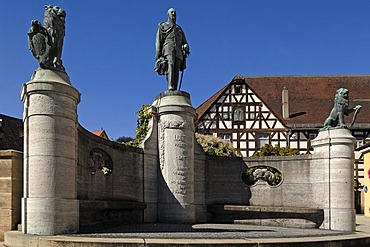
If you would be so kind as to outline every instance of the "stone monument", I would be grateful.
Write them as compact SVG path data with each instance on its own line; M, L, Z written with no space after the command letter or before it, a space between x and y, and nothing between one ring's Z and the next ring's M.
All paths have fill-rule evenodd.
M356 112L352 121L351 125L353 125L356 115L361 108L360 104L354 107L349 109L349 89L341 88L336 91L334 106L329 116L326 120L316 139L312 140L312 146L314 150L313 157L314 162L320 165L320 170L311 172L318 174L312 177L316 179L313 190L316 192L316 205L324 209L324 215L323 228L332 230L347 231L355 231L355 227L354 190L353 184L354 178L353 170L354 164L354 153L355 139L344 122L344 116L352 112Z
M179 223L194 223L196 219L195 192L194 191L194 160L195 130L194 126L195 114L195 109L192 107L189 93L177 89L181 88L182 75L180 81L180 85L178 88L179 72L183 72L186 67L185 63L186 57L190 54L189 47L182 29L176 22L176 12L172 7L167 11L168 21L159 23L156 38L156 65L155 70L158 74L167 76L168 90L158 95L152 105L155 112L152 123L151 141L146 141L146 145L151 142L150 146L158 147L153 149L145 147L143 152L147 154L157 152L158 158L157 168L158 174L155 182L153 182L153 167L147 167L144 172L146 179L146 196L145 200L148 204L145 216L145 221L153 221ZM155 183L157 190L151 189ZM148 154L146 157L151 158Z
M181 91L166 91L158 96L153 104L157 107L158 127L159 167L160 172L159 181L158 214L158 222L190 223L194 223L195 219L194 190L194 144L195 140L194 129L194 125L195 109L192 107L189 94Z
M69 77L66 72L61 59L63 40L65 33L64 23L66 15L64 10L56 6L46 5L45 10L44 27L37 21L32 21L32 25L28 33L30 50L38 61L40 66L33 74L30 81L24 84L21 93L21 98L24 104L24 194L22 200L22 227L23 233L41 235L52 235L77 232L79 228L79 204L77 198L76 184L77 154L77 105L80 100L80 93L71 85Z

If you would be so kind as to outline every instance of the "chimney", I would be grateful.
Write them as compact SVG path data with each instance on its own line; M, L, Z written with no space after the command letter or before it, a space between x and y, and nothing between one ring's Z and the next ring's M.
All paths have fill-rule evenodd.
M288 89L285 87L283 87L282 94L282 116L284 120L288 120L289 118L289 104L288 93Z

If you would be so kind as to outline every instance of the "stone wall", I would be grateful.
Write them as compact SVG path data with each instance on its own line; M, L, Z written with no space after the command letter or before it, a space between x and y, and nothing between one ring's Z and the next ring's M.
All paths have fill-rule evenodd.
M314 197L319 195L314 194L312 189L311 174L310 170L311 168L310 164L312 160L312 155L298 155L296 156L281 156L259 157L252 157L244 158L245 164L249 167L260 166L264 167L269 166L277 169L282 173L283 179L282 184L275 186L271 186L264 182L259 182L250 187L251 194L250 203L251 206L266 206L285 207L318 208L313 202Z
M92 225L109 222L111 223L118 222L133 223L142 221L142 211L145 207L143 203L143 154L142 149L127 147L117 143L99 137L79 126L78 131L78 154L77 177L77 198L80 202L80 226L83 228Z
M284 157L255 157L245 158L244 161L248 167L259 167L259 172L263 173L263 169L268 173L267 167L271 167L276 169L282 173L282 182L276 185L272 185L262 179L250 187L251 192L250 205L255 206L278 207L288 209L298 208L315 209L319 209L323 210L323 220L319 227L326 229L344 231L350 232L355 230L354 189L354 179L353 172L355 139L348 129L332 129L319 132L318 137L311 142L314 150L312 155L304 155ZM259 179L258 172L252 176Z
M23 179L22 172L22 152L17 151L13 150L0 150L0 241L3 241L3 233L10 230L17 229L17 225L21 223L21 207L22 185Z
M232 204L237 205L242 204L247 205L250 197L251 196L249 186L243 183L241 179L241 175L247 168L247 167L241 158L220 157L210 156L206 156L206 170L205 174L206 180L206 205L221 204Z
M244 205L289 208L301 208L324 209L326 218L331 206L337 199L333 196L336 189L343 184L350 183L351 179L337 180L342 178L335 175L342 174L345 168L340 165L345 161L352 167L350 163L352 157L340 158L337 163L332 154L329 158L324 157L324 153L317 152L312 155L304 155L284 157L255 157L243 158L216 157L205 155L199 144L195 143L194 168L194 194L195 222L204 222L211 217L206 207L213 205ZM156 214L158 202L158 178L159 160L155 136L147 141L144 149L129 147L98 137L80 126L78 128L77 173L77 198L79 202L79 222L81 230L101 224L151 222L155 222L159 219ZM0 240L2 236L1 232L16 228L20 221L20 199L22 195L22 153L14 150L2 150L0 154ZM282 182L275 186L270 186L267 182L261 181L252 186L248 186L241 180L241 174L249 168L270 166L282 172ZM325 219L323 226L329 229L336 223ZM339 169L333 170L334 165L339 162ZM336 212L330 212L331 217ZM347 201L352 202L349 196Z

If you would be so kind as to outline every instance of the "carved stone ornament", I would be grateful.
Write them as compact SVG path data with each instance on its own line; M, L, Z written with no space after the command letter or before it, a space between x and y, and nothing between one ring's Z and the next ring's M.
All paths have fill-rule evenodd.
M186 121L164 121L160 122L161 129L177 129L184 128L185 124L186 126Z
M162 171L164 167L164 161L165 149L164 145L165 141L165 130L168 129L180 129L185 127L186 125L186 121L161 121L159 124L159 149L160 163L160 167Z
M271 186L277 186L281 184L283 179L282 174L279 170L273 167L269 166L255 166L257 167L252 167L243 172L241 177L243 182L249 186L253 186L259 184L267 184Z
M110 175L112 172L112 168L111 159L104 153L96 150L92 150L90 153L89 161L89 165L91 172L93 175L95 174L97 169L101 170L101 172L105 175Z

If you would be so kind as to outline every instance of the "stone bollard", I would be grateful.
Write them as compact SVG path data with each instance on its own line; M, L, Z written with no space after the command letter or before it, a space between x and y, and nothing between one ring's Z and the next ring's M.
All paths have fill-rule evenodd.
M313 203L316 207L324 209L324 219L322 227L326 229L344 231L355 231L354 187L353 183L354 179L353 169L354 165L354 151L355 139L348 129L331 129L319 132L318 137L311 142L314 149L313 158L314 161L311 167L313 190L315 194Z
M195 109L192 107L189 94L181 91L166 91L158 96L153 104L157 107L158 123L159 171L159 175L158 222L183 223L195 223L194 189L194 142L195 138L194 131L194 125Z
M22 230L24 234L52 235L77 232L79 228L79 204L77 198L76 182L77 156L77 105L80 100L80 94L70 83L68 75L62 72L52 70L40 69L35 71L30 81L23 85L21 96L24 106L24 194L22 201Z

